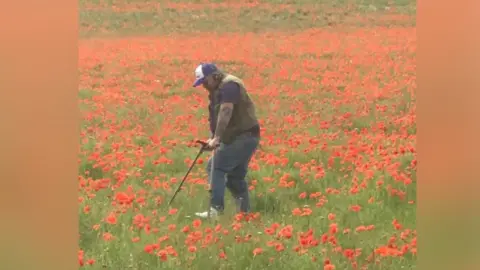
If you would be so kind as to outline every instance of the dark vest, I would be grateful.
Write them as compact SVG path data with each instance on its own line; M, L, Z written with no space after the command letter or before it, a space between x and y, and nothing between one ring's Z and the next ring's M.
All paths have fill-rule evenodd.
M219 89L226 83L232 81L238 83L240 87L240 99L238 103L233 105L234 107L232 115L228 125L223 135L220 139L222 143L228 144L232 143L235 139L235 137L246 131L259 124L257 119L255 110L255 106L253 102L247 93L246 88L242 80L230 74L226 74L226 75L220 84ZM216 104L215 109L215 114L218 120L218 115L220 107L220 104Z

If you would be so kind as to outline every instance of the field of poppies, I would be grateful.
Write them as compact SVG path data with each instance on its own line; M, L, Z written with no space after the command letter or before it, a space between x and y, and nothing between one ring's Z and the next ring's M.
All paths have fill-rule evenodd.
M416 65L415 0L243 1L80 0L79 84L78 105L82 115L78 179L80 227L78 260L81 267L93 269L252 269L413 269L416 265L417 250L416 241ZM256 105L262 128L261 147L253 158L248 177L251 193L253 213L237 216L232 199L226 194L226 213L217 222L196 219L193 213L208 210L208 197L205 167L208 152L201 157L172 205L167 204L199 149L193 142L208 137L208 100L206 90L192 88L195 67L202 61L214 61L221 68L243 79Z

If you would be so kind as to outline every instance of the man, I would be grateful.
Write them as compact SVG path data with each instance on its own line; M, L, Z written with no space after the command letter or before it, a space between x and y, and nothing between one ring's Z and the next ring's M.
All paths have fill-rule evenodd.
M214 217L223 212L225 188L229 189L237 204L237 211L249 212L250 208L248 184L245 179L250 161L259 144L260 136L260 129L255 110L255 106L246 91L246 87L241 79L221 71L212 63L203 63L196 68L195 73L196 79L192 87L197 87L201 85L208 91L210 100L209 111L210 130L212 135L207 141L209 150L213 150L213 165L211 157L207 164L207 171L209 176L211 197L209 212L196 213L197 216L204 218L209 216Z

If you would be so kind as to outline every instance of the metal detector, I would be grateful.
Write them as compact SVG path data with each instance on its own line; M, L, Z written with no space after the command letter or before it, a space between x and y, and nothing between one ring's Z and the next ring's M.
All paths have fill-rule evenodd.
M205 142L198 140L195 142L201 144L201 147L196 157L192 163L189 169L182 180L174 194L168 204L170 206L176 196L177 195L186 179L196 163L198 159L204 151L208 148L208 144Z

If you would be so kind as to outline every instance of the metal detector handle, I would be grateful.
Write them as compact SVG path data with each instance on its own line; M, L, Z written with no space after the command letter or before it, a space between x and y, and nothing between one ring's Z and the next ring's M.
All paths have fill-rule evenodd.
M195 142L201 145L204 149L208 147L208 143L204 141L198 140L195 141Z
M215 148L211 148L208 144L207 142L199 140L196 140L195 142L202 145L201 151L213 151L214 149Z

